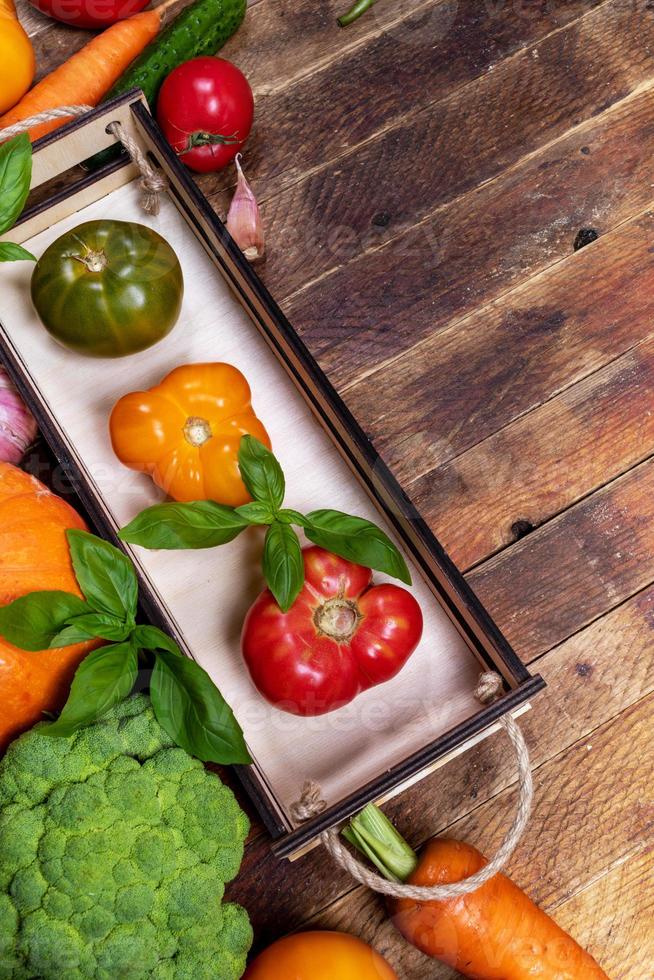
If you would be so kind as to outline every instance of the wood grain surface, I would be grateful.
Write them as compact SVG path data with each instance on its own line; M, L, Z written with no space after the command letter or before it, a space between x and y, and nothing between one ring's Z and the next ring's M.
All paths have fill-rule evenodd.
M257 122L243 160L263 208L269 252L260 274L525 662L540 670L550 685L524 723L535 767L536 803L532 825L508 869L517 882L597 957L613 980L646 980L654 974L654 796L651 788L654 678L654 217L654 8L643 0L381 0L347 31L335 26L341 0L255 0L240 32L223 49L249 76L256 96ZM379 901L339 873L319 849L293 865L274 860L263 830L255 819L242 872L228 894L249 907L259 947L294 928L315 926L355 931L386 955L402 980L434 980L455 975L415 951L396 934ZM515 777L499 735L451 763L388 805L387 811L414 845L443 830L491 850L503 834L515 801ZM84 43L88 35L51 22L23 2L20 13L34 40L41 76ZM234 174L204 176L199 183L220 214L227 208Z

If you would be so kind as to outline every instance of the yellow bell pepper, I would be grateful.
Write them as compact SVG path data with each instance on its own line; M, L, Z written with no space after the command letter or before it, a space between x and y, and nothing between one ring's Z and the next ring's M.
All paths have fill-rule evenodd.
M14 0L0 0L0 115L17 104L31 86L35 70L35 60L32 45L17 17Z

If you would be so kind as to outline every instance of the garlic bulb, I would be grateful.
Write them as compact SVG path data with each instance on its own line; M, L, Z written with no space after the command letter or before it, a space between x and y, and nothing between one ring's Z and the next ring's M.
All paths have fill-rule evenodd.
M226 222L227 228L232 237L240 248L248 261L253 262L263 258L265 247L263 228L257 201L243 173L241 165L241 155L237 154L235 161L238 176L236 189L231 203Z
M38 431L36 422L9 378L4 369L0 366L0 461L9 462L15 464L20 463L27 449L35 439Z

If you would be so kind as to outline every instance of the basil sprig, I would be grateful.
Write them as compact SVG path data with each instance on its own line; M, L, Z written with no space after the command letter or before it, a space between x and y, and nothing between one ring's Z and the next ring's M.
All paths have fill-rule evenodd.
M295 510L284 509L285 481L282 468L272 452L254 437L247 435L242 438L239 449L239 467L244 484L253 498L251 502L234 509L209 501L186 503L164 503L147 508L119 533L124 541L151 549L191 549L208 548L230 542L248 526L268 526L264 543L263 570L266 581L280 608L286 612L296 599L304 583L304 569L299 538L292 525L300 526L310 541L346 559L392 576L410 585L411 577L405 561L398 549L383 531L370 521L334 510L318 510L304 515Z
M149 652L155 659L149 687L156 719L176 743L203 761L225 764L251 762L242 731L231 710L209 676L198 664L184 655L174 640L154 626L137 625L138 581L132 564L125 554L107 542L84 531L72 529L66 532L73 567L83 598L61 591L44 591L28 594L0 609L0 636L22 650L37 651L98 639L109 641L87 655L76 671L68 701L57 720L42 731L44 735L67 736L102 717L114 705L128 696L137 682L140 657L144 661Z
M30 140L27 134L22 134L0 145L0 235L10 230L22 212L29 194L32 170L32 153ZM0 242L0 262L7 261L27 260L36 261L35 257L21 246L13 243Z

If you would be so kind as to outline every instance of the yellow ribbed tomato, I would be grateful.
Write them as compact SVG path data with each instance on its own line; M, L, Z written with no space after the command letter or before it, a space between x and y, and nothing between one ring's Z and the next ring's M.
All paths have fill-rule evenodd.
M34 52L30 40L18 20L13 0L0 0L0 115L17 104L30 87L34 78L35 66Z
M232 507L244 504L251 499L241 477L238 462L239 445L243 435L250 434L270 448L270 440L264 426L254 413L249 385L242 373L232 365L221 362L183 365L170 372L160 384L148 390L129 393L116 402L110 418L110 434L114 451L123 464L135 470L148 473L157 485L176 501L211 500Z

